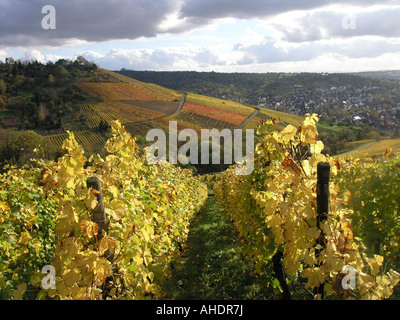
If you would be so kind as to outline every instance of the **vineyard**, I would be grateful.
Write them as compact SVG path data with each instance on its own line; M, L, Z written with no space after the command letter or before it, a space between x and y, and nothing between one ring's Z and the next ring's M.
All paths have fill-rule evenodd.
M82 145L85 151L92 153L104 149L106 138L96 131L92 130L86 130L84 131L78 131L74 132L76 139L80 145ZM53 145L56 147L61 147L66 139L69 137L68 133L61 133L59 134L44 136L44 143Z
M219 130L228 129L233 129L237 128L254 112L254 108L232 101L225 100L188 93L185 104L183 106L181 112L166 119L170 121L177 121L178 125L178 128L190 128L200 133L201 129L215 129ZM162 119L157 122L164 122Z
M73 84L77 87L87 92L92 96L101 101L152 101L173 102L180 101L181 95L175 91L158 86L157 85L144 83L107 70L102 70L111 76L114 81L110 82L80 82Z
M7 167L1 176L0 203L1 252L0 293L3 299L156 299L180 297L183 291L172 293L177 287L195 291L185 297L195 298L193 294L208 296L211 289L215 298L255 297L257 292L266 299L385 299L398 297L397 284L400 280L399 245L400 234L398 193L400 157L388 149L383 157L365 159L357 158L336 159L320 154L324 146L318 139L316 115L307 115L299 126L288 125L282 129L271 120L263 123L256 132L262 137L255 150L255 169L250 175L236 175L236 165L218 175L196 176L191 171L167 164L148 165L145 160L145 152L136 145L136 141L117 120L112 123L112 135L105 145L108 156L84 156L85 144L101 143L95 132L87 131L46 137L50 140L64 139L63 146L66 153L55 162L37 160L23 168ZM207 282L200 286L173 276L181 269L190 274L184 265L197 265L196 259L210 261L214 260L192 275ZM42 272L44 266L53 267L55 273L54 286L42 284L49 279ZM222 225L226 229L232 223L232 229L226 242L218 241L217 231ZM237 292L240 285L231 281L252 281L257 274L249 292ZM213 229L196 226L197 221L208 224L204 219L213 219ZM199 231L192 236L210 237L208 243L202 238L190 240L192 228ZM247 279L236 273L235 268L246 268ZM229 270L228 278L219 279L218 270ZM216 203L206 202L208 193L215 193ZM200 250L207 244L212 252L205 254ZM217 254L219 245L232 248ZM200 210L203 220L195 218Z
M235 129L243 125L256 109L240 103L187 93L181 93L105 71L114 79L108 82L79 82L74 85L92 96L90 103L79 105L73 119L79 122L78 130L43 136L43 143L56 149L53 160L40 159L39 153L24 167L5 165L0 176L0 299L16 300L47 299L63 300L220 299L284 299L288 300L355 299L364 300L399 299L400 263L399 179L400 175L399 139L357 141L351 145L356 150L334 157L323 155L325 145L319 138L319 116L307 114L304 118L262 108L246 127L256 129L257 143L254 152L254 170L248 175L236 175L241 165L233 165L219 174L200 175L200 168L166 164L148 164L145 149L140 146L149 130L156 128L168 133L170 121L177 121L177 130L192 128L198 133L203 129ZM325 134L337 130L333 127L323 128Z
M94 129L98 128L102 121L110 125L112 121L118 120L123 124L133 123L147 121L159 118L164 117L168 114L149 109L143 108L136 106L119 102L111 102L107 103L98 103L90 105L82 105L81 110L89 128Z
M273 130L274 124L271 120L259 129L259 133L265 134L255 151L256 159L256 168L251 176L236 176L233 169L228 169L217 183L214 189L218 200L234 223L236 228L246 244L245 253L247 258L253 261L257 272L269 276L270 285L279 288L286 299L290 299L291 294L288 283L297 283L306 278L305 288L317 299L331 296L343 299L385 299L392 295L393 289L400 279L400 274L391 268L399 269L397 252L398 236L398 190L389 190L389 185L397 185L399 158L367 165L360 159L348 159L343 163L333 158L328 158L321 154L323 143L317 140L316 116L308 116L299 128L289 124L281 132ZM319 200L317 194L325 189L317 185L319 178L318 172L322 162L332 169L333 181L327 183L329 205L322 213L318 213ZM345 267L353 269L356 285L349 290L347 282L343 285ZM389 167L398 169L393 172L389 171ZM364 193L363 185L369 189ZM352 219L356 223L352 230ZM377 203L383 203L382 210ZM371 186L371 179L376 182ZM386 199L380 202L379 197ZM304 156L304 146L307 151Z
M107 82L81 82L73 84L87 93L99 102L81 105L79 121L86 124L88 129L104 131L105 126L110 126L112 121L117 120L125 126L129 132L139 138L139 143L143 144L148 131L154 128L158 128L168 132L168 121L177 121L179 130L190 128L200 133L201 129L234 129L240 127L253 112L254 108L237 102L213 98L190 93L181 94L175 91L152 84L138 81L110 71L104 70L114 80ZM252 125L256 125L253 119Z
M89 93L98 100L103 101L137 100L142 101L172 101L179 100L180 96L173 92L166 92L147 85L139 82L124 83L104 82L81 82L75 84L75 86Z
M1 217L2 221L1 252L2 269L0 279L2 299L108 299L140 299L158 296L160 282L168 275L171 262L175 259L188 234L189 221L207 197L207 187L197 178L193 177L190 171L167 165L147 166L143 160L143 155L136 145L134 140L118 122L113 122L113 136L107 141L106 148L109 153L105 160L98 157L85 158L82 148L71 133L63 146L67 152L57 163L38 161L35 168L20 170L10 167L1 177ZM41 270L44 265L51 265L56 272L55 286L42 287L43 277ZM99 206L106 208L104 220L95 219ZM88 182L95 177L101 182L101 188L93 188Z

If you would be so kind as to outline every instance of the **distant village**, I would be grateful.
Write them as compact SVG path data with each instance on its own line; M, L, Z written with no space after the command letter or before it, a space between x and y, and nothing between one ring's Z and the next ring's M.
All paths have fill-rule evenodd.
M350 85L344 86L325 88L321 88L305 91L301 85L296 85L293 89L293 95L289 97L276 96L270 97L256 97L252 99L237 98L231 99L239 102L246 103L263 108L266 108L299 115L303 115L307 113L318 113L327 123L362 126L362 125L371 127L383 133L400 130L400 101L396 101L389 105L386 103L380 103L379 99L374 98L374 94L379 92L380 87L368 87L356 88Z

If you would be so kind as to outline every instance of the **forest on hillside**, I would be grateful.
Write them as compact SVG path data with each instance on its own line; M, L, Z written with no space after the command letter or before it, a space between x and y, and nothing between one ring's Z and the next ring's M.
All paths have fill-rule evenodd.
M55 62L49 62L45 64L35 61L22 62L11 58L6 58L4 63L0 61L0 164L8 162L17 163L23 163L32 156L32 150L43 143L43 135L65 131L64 125L65 121L79 122L81 104L93 100L90 96L72 84L81 81L111 81L111 77L100 69L97 65L88 61L82 57L78 57L75 61L61 59ZM41 155L50 158L55 157L62 151L48 144Z

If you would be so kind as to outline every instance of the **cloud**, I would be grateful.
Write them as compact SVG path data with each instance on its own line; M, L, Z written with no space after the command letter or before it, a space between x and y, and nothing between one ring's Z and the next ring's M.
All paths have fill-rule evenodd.
M112 70L119 70L123 68L139 70L162 70L166 71L179 70L187 70L212 68L216 66L223 66L228 63L226 59L215 52L212 48L200 47L177 47L173 48L143 49L134 49L130 50L120 49L114 49L103 55L95 52L83 52L76 54L84 56L88 60L94 62L102 67Z
M238 43L234 49L243 53L242 57L237 64L266 63L274 63L292 61L309 61L325 54L329 53L346 58L371 58L378 57L386 53L395 53L400 52L400 41L396 40L391 41L380 37L369 37L365 36L351 39L334 39L303 42L301 43L293 43L282 41L278 43L268 38L262 43L248 46L242 46Z
M3 50L0 50L0 61L4 61L8 56L7 52Z
M289 27L283 22L273 22L269 26L282 34L282 39L291 42L296 42L317 41L322 39L337 38L344 38L364 36L379 36L389 38L395 38L400 37L400 25L397 20L400 15L400 6L395 7L384 7L378 8L372 11L368 8L355 10L350 8L339 8L309 12L305 15L295 18Z
M0 42L2 46L36 46L40 45L63 46L67 40L74 39L97 42L121 39L137 39L143 37L154 37L160 34L186 32L212 23L216 20L229 17L243 19L264 18L295 10L310 10L338 3L366 7L372 4L391 4L394 0L342 0L338 1L328 0L253 0L249 1L237 0L128 0L121 1L108 0L0 0ZM338 17L324 13L307 16L300 24L328 25L336 33L344 31L334 27L337 23ZM393 22L397 27L396 14L388 10L372 17L374 22L382 21L382 15L389 16L390 20L385 19L383 24L374 24L377 32L386 32L398 34L399 26L395 30L389 29ZM41 23L46 14L41 14L44 5L53 5L56 10L56 30L43 30ZM304 39L315 36L318 30L312 28L303 35ZM364 21L369 21L372 15L360 16L360 28L364 26ZM294 39L294 34L300 30L295 29L286 33L287 39Z
M197 53L194 58L201 66L208 66L213 65L211 66L220 65L226 65L227 63L226 61L222 60L213 52L209 49L203 49Z
M181 18L203 19L207 20L225 17L233 17L241 19L258 18L263 18L295 10L310 10L334 4L344 4L364 7L376 4L394 4L394 0L317 0L319 1L311 0L253 0L249 1L237 0L186 0L181 7L180 14Z
M397 0L264 0L143 0L0 0L0 58L7 56L11 47L22 53L22 59L35 59L44 62L57 59L64 52L80 54L106 68L119 71L122 67L140 70L213 70L217 71L250 70L253 65L290 65L294 66L321 61L322 57L328 57L326 61L354 61L360 59L367 61L388 54L396 55L400 50L400 25L398 21L400 6ZM44 30L41 25L44 16L41 12L44 5L53 5L56 9L56 30ZM123 42L123 48L108 49L115 43L121 45L123 39L146 41ZM196 31L181 37L175 35ZM84 44L83 49L78 49L77 44ZM95 52L96 48L107 53ZM148 40L157 37L157 41ZM130 49L131 43L135 49ZM53 50L58 54L52 55Z
M179 9L181 0L126 0L122 1L108 0L70 0L66 1L58 0L13 0L8 1L2 0L0 4L0 43L4 46L31 46L47 44L57 46L61 45L68 39L77 39L89 41L103 41L119 39L136 39L142 37L155 37L159 31L159 26L167 15ZM46 15L41 13L42 7L46 5L53 5L56 10L56 30L43 30L42 25L42 20Z

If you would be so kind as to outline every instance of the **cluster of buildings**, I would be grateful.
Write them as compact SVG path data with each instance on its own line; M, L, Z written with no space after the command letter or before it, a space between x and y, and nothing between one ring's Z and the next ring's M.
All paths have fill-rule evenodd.
M293 94L286 97L279 96L257 97L250 100L241 98L233 99L239 102L248 103L263 108L272 109L293 114L302 115L309 113L318 113L325 121L333 124L337 123L346 125L369 126L380 131L385 132L394 131L400 128L400 101L389 101L379 98L379 87L368 87L356 88L350 85L344 86L304 90L301 84L293 87Z

